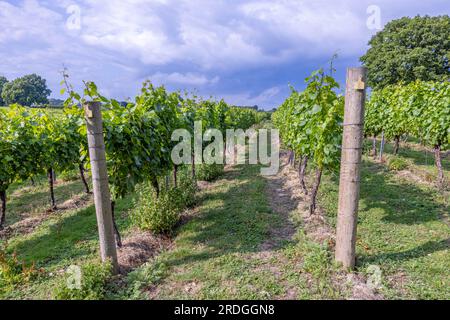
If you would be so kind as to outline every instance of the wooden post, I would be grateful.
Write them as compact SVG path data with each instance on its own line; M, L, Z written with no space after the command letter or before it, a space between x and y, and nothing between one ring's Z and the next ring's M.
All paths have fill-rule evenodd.
M372 147L373 158L376 159L377 155L377 145L376 136L373 136Z
M381 139L380 150L379 161L382 162L383 158L384 147L385 145L385 140L384 131L382 131L382 135Z
M340 176L339 199L335 257L336 261L342 263L344 267L353 269L355 265L355 251L357 218L359 197L360 181L360 167L362 152L364 117L364 108L366 92L365 87L367 71L363 66L358 68L348 68L347 74L344 119L344 130L342 148L341 169Z
M101 108L101 102L88 102L84 105L87 128L87 133L91 166L94 197L95 206L98 226L100 245L101 258L103 262L110 261L112 264L114 273L118 273L119 269L118 265L116 247L114 235L114 229L111 202L111 197L109 187L106 163L106 159Z

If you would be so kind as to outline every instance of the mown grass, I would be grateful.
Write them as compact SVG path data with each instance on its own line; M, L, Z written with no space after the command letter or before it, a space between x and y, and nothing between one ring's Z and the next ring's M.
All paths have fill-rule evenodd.
M57 211L51 214L30 233L17 235L8 241L8 251L16 253L20 261L28 265L35 264L37 270L42 267L43 271L38 278L31 282L18 287L14 290L0 295L4 299L50 299L53 290L59 277L70 264L81 265L89 261L98 261L99 251L97 224L92 198L83 207L66 210ZM9 223L18 217L20 213L32 210L34 217L44 213L48 205L47 187L45 183L37 183L35 187L23 186L16 186L11 201L8 213ZM77 181L62 183L55 189L58 205L74 195L83 195L83 184ZM116 217L119 228L125 236L131 228L130 222L125 214L133 205L133 196L117 201L116 210L121 214Z
M378 265L383 270L383 294L388 298L425 299L450 299L450 294L450 250L449 200L447 192L441 192L428 184L414 182L402 177L391 171L383 164L378 163L366 157L362 168L360 206L358 222L357 261L358 269L363 272L370 265ZM331 224L335 225L338 199L338 180L336 176L327 176L321 189L320 202L328 214ZM433 162L428 166L422 163L423 158L417 156L416 151L402 148L398 157L417 159L429 172L433 172Z
M34 187L30 182L13 184L7 191L7 226L25 218L36 216L50 208L50 196L48 183L46 178L40 177L36 179ZM58 181L54 188L55 197L59 205L60 205L76 196L82 196L84 192L84 188L82 184L77 181Z
M262 242L266 239L270 224L279 223L278 217L271 214L264 191L265 181L256 175L257 167L241 167L212 188L203 192L198 214L178 231L175 242L175 249L164 253L158 258L158 263L163 264L168 269L167 276L163 281L169 285L164 285L156 298L183 299L221 299L233 297L247 299L267 298L271 294L276 294L280 289L273 277L269 275L260 278L250 270L254 269L254 261L244 258L248 254L257 252Z
M410 170L422 172L424 177L430 182L436 181L437 175L437 168L435 165L435 159L433 151L429 147L421 146L420 144L416 143L414 139L410 138L406 143L402 142L399 149L398 155L397 157L402 159L407 163ZM450 179L450 157L441 158L446 179ZM394 148L392 143L385 143L384 154L389 157L393 157L393 152ZM366 141L366 150L370 149L372 145L372 141ZM378 141L377 147L380 148L380 142Z
M162 253L155 261L140 268L137 274L150 274L140 285L140 290L145 292L150 288L154 288L144 295L134 292L133 297L160 299L275 299L279 298L302 299L339 298L345 297L346 292L341 292L336 288L329 277L334 267L330 256L325 248L308 240L301 231L290 241L280 241L274 248L264 249L262 245L272 237L270 229L283 226L282 217L271 210L266 191L267 180L259 175L260 166L237 166L222 179L202 192L200 205L197 214L190 221L178 230L173 249ZM137 277L133 276L128 286L133 287Z

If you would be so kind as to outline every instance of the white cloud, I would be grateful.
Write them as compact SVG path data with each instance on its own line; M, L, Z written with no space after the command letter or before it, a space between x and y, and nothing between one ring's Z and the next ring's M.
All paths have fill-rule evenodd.
M364 52L367 42L374 31L366 28L367 6L373 4L380 5L383 24L391 19L406 15L448 13L448 0L431 0L426 3L418 0L379 0L375 3L371 0L356 1L348 0L244 0L240 1L216 0L44 0L0 1L0 72L11 78L35 71L47 78L53 90L58 91L60 76L58 72L64 63L68 66L73 84L81 83L82 79L97 81L100 88L104 88L116 96L130 96L137 90L141 79L149 78L156 82L171 84L181 89L193 87L214 88L216 95L226 80L228 87L222 91L232 92L228 95L236 104L273 105L279 98L282 92L275 92L278 84L296 80L283 78L282 72L277 70L291 66L296 69L300 61L325 61L338 49L341 57L354 61ZM69 31L66 27L67 15L66 8L74 4L79 5L81 12L81 29ZM281 78L266 84L255 75L261 69L269 69ZM243 74L250 76L244 79L230 80ZM297 79L303 79L305 75L300 73ZM247 85L246 80L253 81Z
M255 66L280 63L296 57L301 54L306 55L328 54L339 49L342 55L349 55L361 50L361 43L367 40L367 35L371 32L365 27L366 14L365 10L355 10L353 3L347 0L329 1L322 0L312 1L277 0L269 1L245 1L231 6L228 1L186 0L148 1L143 0L123 1L89 1L83 4L83 25L80 38L91 46L95 46L137 57L145 64L159 66L181 61L193 63L196 67L204 69L235 69L245 66Z
M219 81L219 77L214 77L210 79L204 75L193 73L189 73L183 74L176 72L168 74L166 73L157 73L152 75L147 78L157 84L178 84L194 86L202 86L206 85L215 84Z
M5 44L10 41L14 41L34 39L38 38L40 40L50 42L58 32L54 27L57 24L62 22L62 16L55 12L40 5L37 0L25 0L21 6L16 6L4 1L0 1L0 43Z
M358 12L355 8L353 2L340 0L334 1L317 0L313 1L297 1L274 0L270 1L253 1L243 4L240 8L247 18L258 20L268 25L271 33L287 40L294 54L298 52L316 54L321 51L342 49L343 54L347 55L361 49L361 42L365 39L368 32L365 26L365 12Z

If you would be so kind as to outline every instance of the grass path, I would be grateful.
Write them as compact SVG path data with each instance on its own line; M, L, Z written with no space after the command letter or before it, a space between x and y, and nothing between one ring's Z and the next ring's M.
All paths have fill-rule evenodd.
M175 239L174 249L163 253L157 262L164 267L164 275L149 287L147 298L156 299L344 299L352 298L365 299L414 299L449 299L450 275L448 268L450 264L448 212L448 199L427 184L419 184L415 181L409 181L403 176L387 170L385 165L376 163L367 158L363 163L360 211L358 226L359 234L357 244L358 272L349 276L338 269L333 262L334 231L337 208L338 185L337 176L327 175L320 190L320 208L318 217L307 219L302 213L308 206L308 199L299 192L295 168L284 168L278 176L264 178L259 175L259 166L239 166L226 173L224 179L217 181L202 191L200 204L194 218L180 229ZM379 293L369 288L366 283L371 266L379 267L382 273L382 282Z
M203 189L199 206L195 217L180 230L174 244L175 249L160 256L159 261L168 267L168 277L149 294L154 299L224 299L228 298L243 299L263 299L281 297L291 293L280 280L276 268L278 257L275 253L265 253L264 247L272 229L280 226L283 222L280 217L272 212L266 194L266 181L258 175L259 168L254 166L240 166L232 169L220 180Z
M297 231L288 216L296 206L286 207L291 199L284 199L286 211L277 206L280 202L270 202L279 196L272 193L282 187L276 180L269 181L259 175L259 166L237 166L226 173L224 178L208 186L201 192L201 202L194 217L178 231L174 244L174 249L161 254L157 260L157 264L164 266L164 274L158 282L148 287L147 298L156 299L291 299L342 298L348 294L326 277L332 268L325 248L311 243Z

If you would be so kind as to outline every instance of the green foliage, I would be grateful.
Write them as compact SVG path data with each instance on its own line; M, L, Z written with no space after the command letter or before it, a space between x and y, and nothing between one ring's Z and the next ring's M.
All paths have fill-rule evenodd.
M373 91L369 101L366 105L365 120L365 133L371 135L379 135L383 130L387 139L392 139L400 136L404 134L410 134L422 139L425 142L432 147L439 146L443 149L448 149L450 140L450 82L428 82L416 81L411 83L388 86L382 89Z
M435 155L437 164L439 159L436 155L450 147L450 82L446 81L442 82L430 82L417 81L405 84L390 85L378 90L373 91L370 101L366 104L365 125L365 134L370 134L375 136L384 131L386 139L394 139L398 142L401 136L405 134L409 134L421 139L421 141L436 150ZM445 177L441 166L437 166L439 171L438 180L440 187L444 186Z
M256 115L256 123L258 124L266 121L270 121L271 119L271 114L270 112L262 111L258 111Z
M156 284L167 275L167 267L165 264L158 261L148 262L141 266L137 269L129 273L126 280L127 284L126 297L130 299L144 299L142 291L145 288Z
M224 170L224 166L219 164L202 164L196 167L196 176L197 180L202 181L213 181L215 180L222 175L223 175Z
M80 175L78 167L75 167L74 165L73 170L67 170L62 172L57 176L60 180L68 182L71 181L75 181L79 179L80 179ZM85 174L86 176L86 173Z
M327 276L332 266L331 261L330 252L326 246L317 244L310 241L303 244L304 261L303 262L302 269L306 272L311 273L315 278L319 279Z
M3 99L2 98L2 94L3 88L6 83L8 83L8 82L7 78L6 78L2 76L0 76L0 106L3 106L5 103Z
M27 283L38 275L39 271L35 269L34 264L30 266L26 266L24 262L19 261L15 253L11 254L7 252L7 249L5 244L0 245L0 294L8 292L14 289L18 285L22 285Z
M0 191L6 191L11 183L17 180L25 180L31 177L41 175L51 168L57 171L62 172L73 169L74 164L82 162L81 152L82 146L87 143L79 131L80 119L69 114L58 114L36 109L22 107L18 105L13 105L6 111L0 110L0 164L2 168L0 172Z
M172 198L172 196L177 196L175 192L170 191L161 193L159 197L156 197L156 194L147 188L143 187L143 192L139 192L140 200L133 213L133 219L136 225L143 230L149 230L157 234L164 233L170 233L178 222L180 218L180 214L178 206Z
M0 116L2 124L0 131L1 164L3 169L0 173L0 189L6 191L11 183L18 179L26 180L29 176L42 172L41 168L44 162L43 155L44 152L43 147L46 137L41 135L40 119L43 115L34 110L30 110L17 106L13 106L6 112L1 112Z
M381 88L401 82L409 83L417 80L428 81L448 81L450 77L449 53L450 49L450 19L448 15L433 17L426 16L422 17L418 16L412 18L406 17L392 21L386 25L383 31L377 33L369 42L370 48L361 60L368 68L368 74L369 84L375 88Z
M270 119L272 118L269 118L269 120L266 120L266 119L260 122L253 127L256 131L257 130L263 129L270 130L274 128L273 122Z
M434 147L439 146L444 150L450 148L450 82L443 82L441 83L427 83L423 84L423 91L420 92L425 107L420 115L417 130L428 144ZM414 113L418 114L419 112Z
M9 186L15 179L17 175L16 171L17 169L17 163L14 158L14 151L13 146L11 142L7 140L7 134L5 133L5 129L7 125L7 118L6 113L2 110L0 110L0 155L1 153L0 161L0 165L2 169L0 172L0 191L6 191Z
M180 181L178 187L171 190L178 190L172 199L176 204L180 211L185 210L183 209L191 207L195 204L196 200L195 195L197 191L197 187L196 183L192 178L192 177L188 171L184 171L179 177Z
M124 197L134 191L138 184L157 179L168 174L173 167L171 152L176 142L171 140L173 130L183 128L193 133L195 119L202 122L204 132L209 128L218 128L223 134L227 129L236 126L244 129L256 123L259 114L254 110L246 110L238 108L230 108L224 101L200 100L196 97L183 99L178 92L168 92L163 86L155 87L149 82L145 82L140 93L133 102L124 105L113 99L108 99L100 94L96 85L92 82L86 82L83 94L75 93L69 85L69 97L65 102L64 114L49 113L45 110L38 110L14 106L7 111L0 110L0 138L1 164L3 169L0 173L0 191L6 191L9 185L19 178L23 180L46 172L51 168L60 173L72 172L74 164L88 164L87 137L83 108L78 107L89 101L101 102L105 138L105 144L109 181L113 200ZM208 179L213 179L221 170L207 170ZM176 217L173 213L164 224L168 230ZM40 78L36 76L28 77L37 83ZM39 90L39 85L33 82L33 90Z
M343 104L343 99L334 91L340 87L333 77L326 75L322 69L313 73L310 77L306 79L307 87L304 92L298 92L293 89L291 95L279 108L273 115L272 119L275 125L280 131L280 136L287 147L296 152L297 155L310 157L317 167L321 169L336 169L340 162L340 146L342 138Z
M69 287L68 283L72 281L73 274L67 273L59 279L59 282L53 292L53 298L59 300L99 300L104 299L106 292L106 287L112 275L112 268L110 263L94 263L90 262L81 266L81 288Z
M245 130L251 127L255 124L260 122L262 119L260 113L253 109L234 107L229 110L227 121L231 128L236 128Z
M395 156L393 157L389 157L387 163L389 170L398 171L406 169L408 166L409 165L407 161L399 157L395 157Z
M47 89L46 80L35 74L31 74L14 80L3 85L3 89L1 94L2 98L7 105L13 104L15 103L27 106L31 106L35 104L48 104L48 97L51 93L51 90Z
M180 219L182 211L188 207L192 206L195 200L195 194L196 190L194 181L187 177L181 179L180 184L177 188L162 189L158 197L151 183L144 183L138 190L138 201L132 215L132 219L135 225L144 230L149 230L157 234L164 233L171 233L173 229Z
M386 102L387 98L385 94L387 89L372 91L370 98L370 100L366 102L365 110L364 129L364 134L372 136L376 136L380 135L385 127L390 114L388 110L390 105Z
M117 101L108 99L100 95L95 84L88 82L83 96L71 91L71 96L66 102L66 106L82 104L88 99L103 102L103 120L108 170L113 198L120 198L133 191L138 184L153 179L166 175L173 166L171 159L171 153L173 146L178 143L171 140L172 132L176 129L186 129L192 133L194 129L194 121L202 121L203 134L208 128L217 128L224 134L227 128L252 126L256 121L257 111L231 108L223 101L202 100L198 101L196 97L190 98L182 98L179 93L169 93L163 86L155 87L149 82L144 83L141 93L134 102L124 106ZM79 130L85 135L85 129L82 125ZM78 117L82 118L82 111L78 110Z

